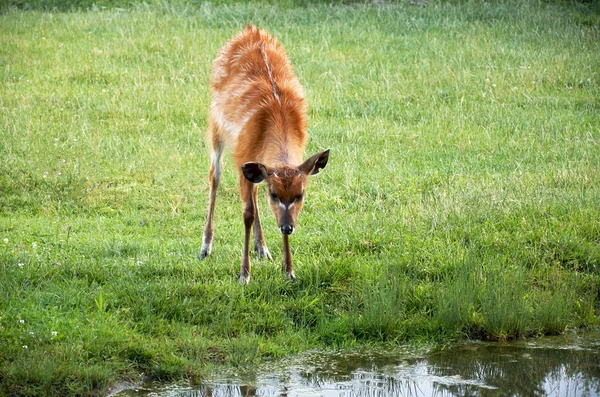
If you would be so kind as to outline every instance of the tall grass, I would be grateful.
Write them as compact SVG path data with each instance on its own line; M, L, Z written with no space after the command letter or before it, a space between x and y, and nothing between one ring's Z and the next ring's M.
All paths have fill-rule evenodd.
M600 27L598 9L591 3L505 1L487 2L430 2L423 7L403 3L331 5L159 2L67 7L50 13L36 7L4 8L0 18L0 391L8 395L93 395L122 378L138 379L141 373L160 380L187 379L198 382L213 365L249 366L262 359L287 355L317 347L436 342L472 337L498 340L552 333L597 324L600 271L599 143L600 139ZM246 288L236 284L243 228L235 173L228 158L216 209L214 253L204 263L196 260L206 213L208 157L203 138L209 104L208 78L215 53L248 21L267 28L281 39L307 92L310 106L310 152L331 147L330 165L312 183L292 244L298 281L290 284L280 272L280 238L265 205L261 205L267 241L275 261L253 259L253 280Z

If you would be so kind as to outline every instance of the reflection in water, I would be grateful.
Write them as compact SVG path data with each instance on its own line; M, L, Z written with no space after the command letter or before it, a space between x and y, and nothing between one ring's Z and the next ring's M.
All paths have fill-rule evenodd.
M325 354L314 352L284 363L272 364L243 375L215 377L205 386L199 389L175 387L158 387L151 390L127 390L117 393L118 397L149 396L223 397L261 396L313 397L447 396L567 396L571 397L600 396L600 332L580 336L574 335L531 341L522 341L504 344L480 343L467 344L459 348L429 352L404 350L392 353L377 351L357 351Z

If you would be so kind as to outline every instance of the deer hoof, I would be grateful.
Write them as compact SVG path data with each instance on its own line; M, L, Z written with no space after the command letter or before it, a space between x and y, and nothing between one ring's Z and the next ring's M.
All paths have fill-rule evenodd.
M210 247L208 247L202 246L202 248L200 251L200 255L198 255L198 259L202 260L203 259L210 255Z
M248 285L250 280L250 276L249 274L247 275L240 274L238 281L241 285Z
M270 260L272 260L272 257L267 247L266 246L262 246L260 247L256 247L256 250L260 259L266 258Z
M198 258L201 260L205 259L206 257L210 255L212 246L210 245L203 244L199 255Z
M291 272L287 272L287 278L293 283L297 282L296 281L296 277L293 271Z

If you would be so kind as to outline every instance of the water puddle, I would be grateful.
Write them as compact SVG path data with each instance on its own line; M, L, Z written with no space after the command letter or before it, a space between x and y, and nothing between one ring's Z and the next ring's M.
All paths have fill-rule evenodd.
M600 396L600 331L504 343L472 342L448 350L438 349L426 351L407 348L389 352L377 350L346 351L333 353L311 352L292 359L267 364L244 372L215 374L200 389L173 385L168 386L151 384L122 390L112 395L119 397L179 396L183 397L252 396L321 397L438 396L578 396L585 397Z

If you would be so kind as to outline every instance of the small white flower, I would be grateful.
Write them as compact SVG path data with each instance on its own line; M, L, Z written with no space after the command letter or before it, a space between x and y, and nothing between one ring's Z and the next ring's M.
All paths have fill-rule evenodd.
M19 321L20 324L24 324L25 322L25 320L21 319Z
M22 348L24 349L28 349L28 346L27 345L23 345Z
M138 265L143 265L143 261L139 260L137 262Z
M56 332L58 331L52 331L51 333L52 337L56 337L58 333Z
M23 267L24 269L24 263L18 263L18 267L22 269ZM22 319L21 321L23 321Z
M5 244L8 244L9 240L8 238L4 238L3 241Z
M35 242L32 243L32 248L35 248L33 249L37 248L37 243Z
M33 336L34 334L35 333L31 331L30 330L29 335Z

